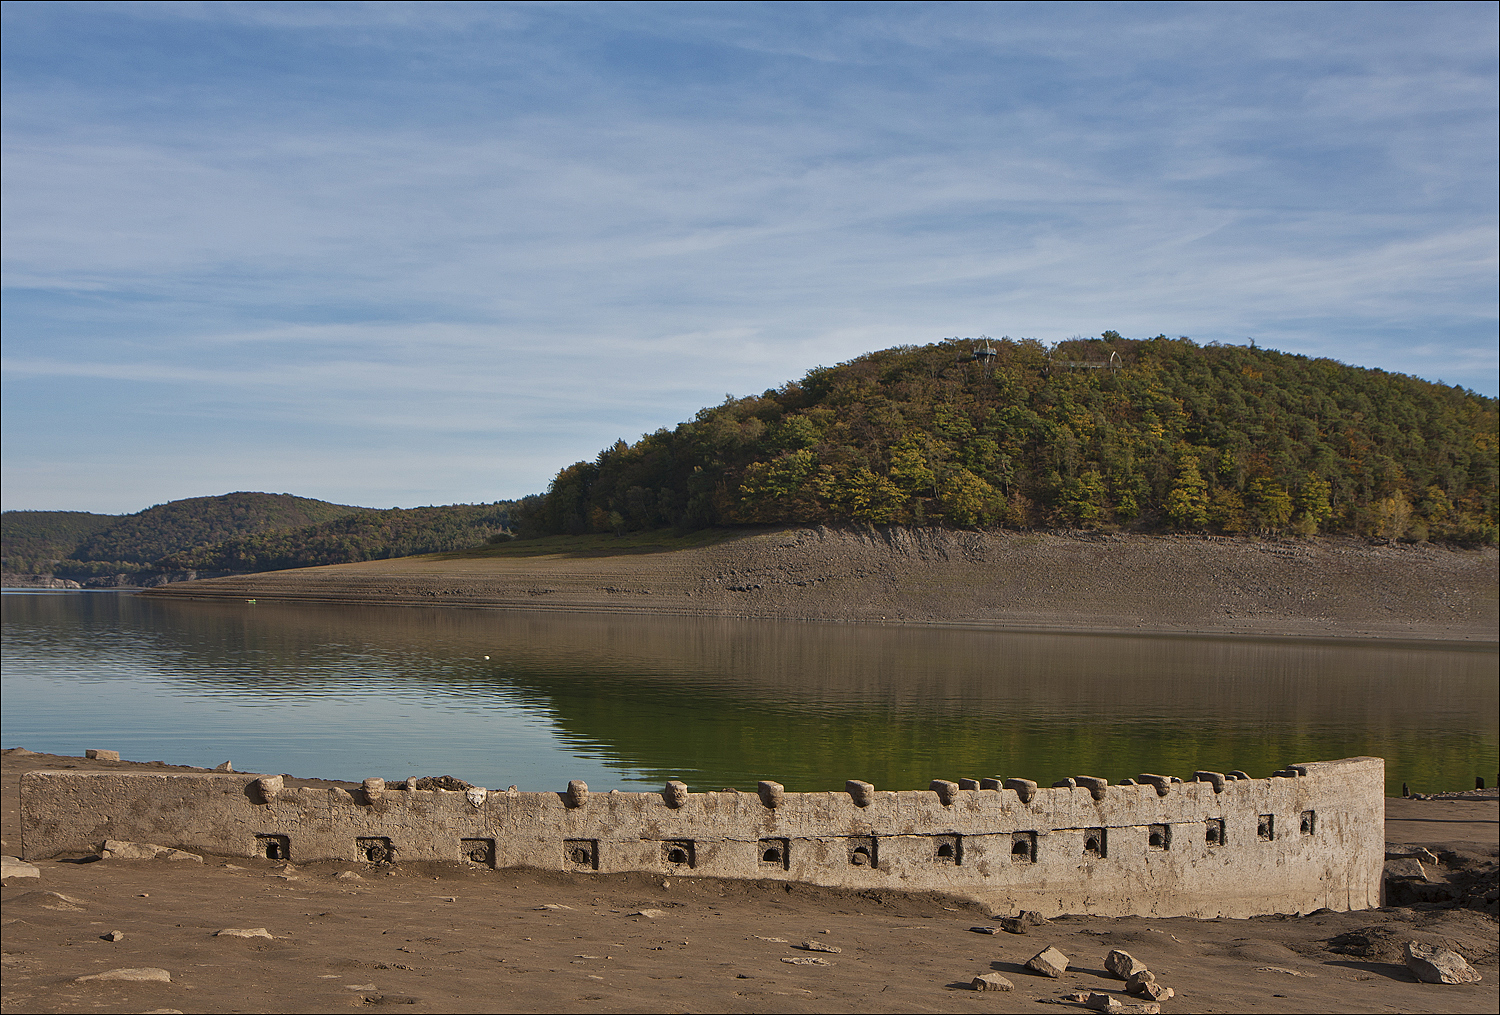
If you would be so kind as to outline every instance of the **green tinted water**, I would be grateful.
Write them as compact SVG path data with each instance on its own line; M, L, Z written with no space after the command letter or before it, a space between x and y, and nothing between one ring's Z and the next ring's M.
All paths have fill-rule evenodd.
M1390 791L1468 788L1477 774L1493 780L1500 758L1500 686L1496 647L1035 634L968 630L430 609L173 602L113 594L7 594L4 598L3 745L77 754L87 747L119 748L126 758L208 765L230 758L238 769L357 779L450 773L487 787L558 788L579 777L597 789L646 787L679 777L695 789L753 788L757 779L774 778L794 790L839 788L852 777L886 788L924 788L932 778L1019 776L1045 783L1079 773L1117 779L1147 771L1188 777L1199 768L1264 775L1289 763L1365 754L1385 757Z

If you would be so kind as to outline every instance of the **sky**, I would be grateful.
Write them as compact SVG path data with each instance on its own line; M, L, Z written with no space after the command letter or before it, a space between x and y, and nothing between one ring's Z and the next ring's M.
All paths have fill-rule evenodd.
M759 392L874 349L980 334L1055 341L1106 331L1278 348L1498 394L1497 227L1500 19L1497 4L828 4L60 3L4 3L0 45L3 232L0 497L4 508L129 512L183 497L256 489L377 507L492 501L541 492L560 468L735 396Z

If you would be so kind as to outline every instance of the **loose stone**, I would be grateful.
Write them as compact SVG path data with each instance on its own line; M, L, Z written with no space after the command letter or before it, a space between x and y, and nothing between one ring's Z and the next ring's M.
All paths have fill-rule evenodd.
M994 926L975 926L970 928L971 932L990 935L995 935L1000 933L1001 928Z
M124 933L118 930L113 930L101 936L101 939L113 942L118 942L124 939Z
M997 973L989 973L975 976L971 982L971 989L978 991L1009 991L1014 989L1013 983L1003 976Z
M185 851L150 843L140 843L111 840L106 840L98 853L103 860L137 860L161 858L173 861L187 861L203 863L202 856Z
M1444 984L1457 984L1479 982L1482 976L1470 966L1463 956L1447 948L1411 941L1405 945L1405 961L1409 970L1422 982Z
M109 970L99 973L76 977L74 982L111 981L142 982L171 982L170 973L165 969L154 967L139 967L135 968L121 968Z
M801 943L800 948L807 951L836 954L841 953L841 947L820 942L813 940L808 940Z
M1122 980L1128 980L1132 974L1147 969L1146 965L1133 957L1127 952L1119 949L1109 951L1104 962L1106 970L1113 976Z
M12 856L2 856L0 860L0 880L11 878L40 878L40 870L34 865Z
M214 937L257 938L273 939L273 935L265 928L242 929L238 928L225 928L216 932Z
M1001 929L1008 933L1022 935L1027 933L1027 929L1029 925L1025 918L1019 916L1001 918L1000 923Z
M1089 1009L1099 1011L1121 1011L1125 1005L1108 993L1090 992L1084 1003Z
M121 761L119 751L96 749L86 749L85 754L86 759L113 761Z
M1026 962L1027 968L1039 974L1053 978L1059 978L1066 970L1069 963L1068 958L1061 952L1053 946L1049 946Z
M780 959L783 963L801 965L817 965L822 966L831 965L827 961L819 957L811 956L804 957L783 957Z

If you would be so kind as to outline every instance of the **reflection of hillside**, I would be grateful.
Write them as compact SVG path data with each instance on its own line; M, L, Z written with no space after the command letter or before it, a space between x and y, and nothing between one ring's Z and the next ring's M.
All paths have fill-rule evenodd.
M1046 781L1077 773L1118 778L1147 770L1186 775L1196 768L1242 768L1260 775L1291 761L1371 753L1388 757L1395 786L1405 777L1434 786L1437 772L1468 773L1496 748L1497 702L1493 651L1322 643L1045 635L942 629L429 609L194 602L93 595L76 614L49 597L9 597L5 617L20 630L53 628L87 646L81 627L115 631L115 614L130 613L137 648L157 658L163 672L201 692L288 697L377 693L443 699L477 709L521 703L547 717L573 750L653 779L681 776L697 787L752 786L756 778L776 777L792 788L828 788L857 777L891 788L922 786L932 777L1018 775Z

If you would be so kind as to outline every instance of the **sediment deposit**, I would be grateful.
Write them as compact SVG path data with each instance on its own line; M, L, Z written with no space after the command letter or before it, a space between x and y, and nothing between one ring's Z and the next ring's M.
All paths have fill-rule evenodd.
M704 547L656 553L471 557L437 555L176 583L147 591L152 596L422 605L839 621L953 624L1036 629L1495 641L1500 618L1500 556L1494 548L1463 550L1427 545L1375 545L1351 539L1261 540L1210 537L994 532L920 528L842 529L819 527L763 532Z

